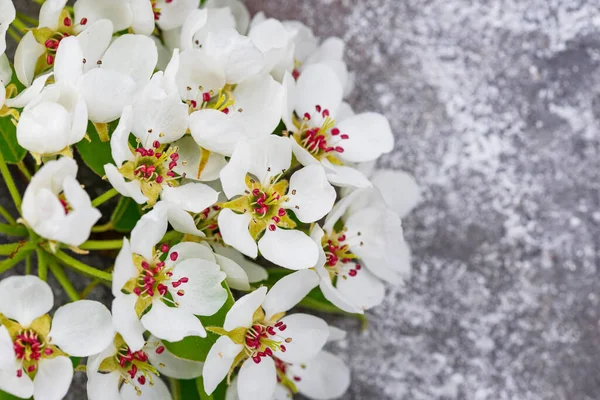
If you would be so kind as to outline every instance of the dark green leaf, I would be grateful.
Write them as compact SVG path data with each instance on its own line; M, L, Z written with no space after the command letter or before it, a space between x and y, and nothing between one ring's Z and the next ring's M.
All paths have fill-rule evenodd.
M200 377L196 379L197 392L201 400L225 400L226 397L227 387L226 379L223 380L217 387L214 392L210 395L206 394L204 388L203 379L204 378Z
M220 336L211 332L207 332L207 338L201 338L196 336L192 337L187 337L183 340L179 342L164 342L167 349L177 356L186 359L198 361L205 361L207 355L210 349ZM227 313L231 308L235 302L231 293L225 282L223 282L223 286L227 289L229 294L227 300L221 309L217 313L212 316L206 317L198 317L201 321L204 327L208 327L213 326L222 327Z
M0 118L0 150L6 162L10 164L15 164L23 160L23 159L28 152L18 144L16 134L16 126L11 122L12 117L10 115L5 117Z
M110 163L114 163L111 153L110 142L102 142L99 137L93 124L89 122L87 131L90 141L84 138L76 146L81 157L88 167L94 171L98 176L105 176L104 165ZM109 132L113 132L114 128L109 127Z
M75 368L80 364L81 358L82 357L70 357L71 360L73 365L73 368Z
M21 399L4 392L0 391L0 400L21 400Z
M202 400L198 393L195 380L179 380L180 396L181 399L190 400Z
M131 198L122 197L116 207L111 217L111 222L112 220L114 230L120 232L130 232L143 214L139 205Z

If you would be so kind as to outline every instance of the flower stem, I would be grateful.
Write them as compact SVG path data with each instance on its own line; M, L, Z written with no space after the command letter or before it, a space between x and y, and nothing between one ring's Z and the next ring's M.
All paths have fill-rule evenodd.
M2 233L8 236L26 236L29 234L28 233L27 229L23 226L18 225L14 225L0 224L0 233Z
M17 17L11 24L12 28L13 27L21 33L24 34L29 30L32 29L28 26L17 16Z
M24 240L16 243L13 243L0 245L0 255L8 255L13 257L20 251L26 251L35 249L37 243L33 242L28 242Z
M37 249L36 252L38 260L38 275L41 280L46 281L47 277L48 263L47 257L47 253L45 252L41 249Z
M75 259L71 257L65 253L59 250L54 256L66 265L70 267L79 272L91 277L100 279L106 281L112 281L112 274L102 271L90 266Z
M16 225L16 221L4 207L0 205L0 214L8 223L12 225Z
M0 273L3 273L8 270L14 266L30 254L33 250L28 250L26 251L22 251L17 253L14 257L10 258L10 257L0 262Z
M29 171L22 160L20 162L16 164L18 168L28 181L30 181L32 177L31 173Z
M0 151L0 172L4 179L5 183L18 210L20 211L21 201L21 197L16 187L13 179L8 168L3 156Z
M182 400L181 393L181 388L180 383L177 379L171 378L169 378L169 382L171 391L172 397L173 400Z
M38 20L23 13L17 11L17 16L22 20L34 26L38 26L39 23Z
M89 294L101 281L97 279L94 279L91 283L87 285L84 289L79 295L81 299L85 299Z
M32 258L30 253L26 256L25 261L25 275L31 275L32 267Z
M66 275L64 269L59 266L56 262L50 261L48 265L52 273L55 277L66 293L72 301L80 300L79 294L70 281Z
M99 196L92 201L92 205L93 207L97 207L110 199L118 194L117 190L113 188L103 194Z
M80 249L85 250L104 250L121 249L123 242L123 240L89 240L79 246Z
M6 32L12 37L15 42L19 43L21 39L21 37L16 29L13 29L12 27L8 27L10 28Z
M93 233L97 233L104 232L111 230L113 228L113 224L112 221L110 221L102 225L98 225L93 227L92 230Z

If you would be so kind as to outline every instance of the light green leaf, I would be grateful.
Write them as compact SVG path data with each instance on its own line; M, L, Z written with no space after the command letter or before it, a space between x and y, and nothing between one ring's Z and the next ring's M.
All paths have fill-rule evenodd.
M4 392L0 391L0 400L23 400L19 398Z
M23 159L28 152L18 144L16 134L16 126L11 122L12 117L10 115L0 119L0 150L6 162L10 164L15 164L23 160Z

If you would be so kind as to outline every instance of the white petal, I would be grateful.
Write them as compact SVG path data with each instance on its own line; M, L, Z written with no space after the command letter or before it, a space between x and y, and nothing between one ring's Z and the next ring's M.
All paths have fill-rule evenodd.
M190 131L196 143L207 150L228 156L232 156L237 144L244 134L244 127L237 123L236 119L233 118L220 111L209 109L197 111L191 114L189 124Z
M188 282L183 284L177 288L169 288L174 299L179 302L179 308L195 315L208 316L215 314L224 304L228 296L227 290L222 286L222 282L226 277L225 273L221 271L218 264L210 261L201 259L190 258L177 263L173 269L172 283L178 281L183 277L188 278ZM185 294L181 296L176 295L179 289L185 290Z
M215 246L215 252L226 257L231 260L235 262L244 269L245 272L250 283L253 283L265 280L268 278L268 274L265 268L247 259L238 251L230 247L219 246Z
M389 121L382 114L372 113L366 113L358 114L338 123L337 126L342 133L349 135L349 139L342 141L344 152L339 154L339 157L346 161L355 162L362 162L374 160L381 155L392 151L394 147L394 140Z
M250 358L245 361L240 369L238 377L237 387L240 400L271 400L277 383L277 375L274 360L270 357L263 357L258 365Z
M330 183L339 187L347 187L364 188L371 187L372 183L368 179L363 173L354 168L346 166L340 166L331 164L328 160L323 160L322 163L327 171L327 177Z
M80 300L60 307L55 313L52 322L52 327L49 334L52 343L56 345L71 356L84 357L99 353L111 343L115 333L112 323L111 313L104 305L96 301L86 300Z
M122 399L119 393L119 381L121 377L117 371L106 374L96 372L92 373L88 372L88 379L86 388L87 392L88 400L122 400ZM87 366L88 370L90 366L89 361Z
M127 182L118 170L116 166L112 164L105 164L104 167L105 173L108 180L115 189L123 196L130 197L139 204L144 204L149 200L142 192L140 182L137 180Z
M126 295L124 294L119 294L114 298L112 305L112 313L113 323L116 330L123 338L132 351L136 351L141 350L145 342L143 335L145 329L139 320L134 308L138 298L135 294Z
M115 297L121 294L121 291L124 285L132 278L136 277L138 272L133 262L131 249L129 241L124 236L123 240L123 244L121 249L115 260L115 262L112 279L112 292Z
M321 351L315 358L303 364L302 367L298 365L290 365L287 375L301 378L295 382L296 386L301 394L315 400L323 400L339 398L346 392L350 384L350 371L346 363L337 356L326 351Z
M171 400L172 397L168 388L161 378L155 376L153 380L155 384L151 386L147 384L141 387L141 395L137 393L136 387L140 387L136 384L126 384L122 386L120 392L122 400Z
M17 377L16 373L17 369L17 365L15 368L7 369L0 369L0 390L17 397L26 399L31 397L34 392L34 386L32 381L27 374L23 374L21 378Z
M289 201L285 206L293 210L295 214L301 222L310 223L318 220L324 217L332 208L336 198L336 191L329 183L326 176L324 168L320 165L310 165L294 173L291 178L288 193Z
M25 89L15 97L6 100L7 106L15 108L21 108L25 107L28 103L37 98L43 89L49 77L52 76L52 73L47 73L36 78L31 86Z
M149 81L157 62L158 54L155 44L148 36L127 34L120 36L112 42L102 59L102 69L108 69L120 72L127 75L133 79L139 87Z
M104 0L100 1L94 0L77 0L74 5L75 20L79 21L84 17L88 19L87 24L91 24L101 20L110 20L116 32L129 28L132 23L133 14L128 2L120 0Z
M180 67L176 79L180 96L184 100L201 100L202 93L212 90L217 93L226 83L223 68L214 60L201 50L185 50L180 55ZM202 91L198 88L202 86Z
M236 290L241 290L246 291L250 290L248 276L243 268L238 264L232 260L226 257L216 254L215 255L218 264L221 269L226 275L226 281L229 287Z
M376 306L382 303L385 296L385 287L382 282L373 275L373 274L363 267L356 275L352 277L348 276L347 279L337 279L336 287L342 294L353 301L356 305L365 310Z
M68 0L48 0L43 3L39 13L39 27L47 27L53 30L57 30L59 23L59 17Z
M223 327L226 331L231 331L239 327L249 327L251 326L254 313L261 305L266 295L267 291L267 287L260 287L254 291L238 299L229 311L226 316Z
M161 143L169 143L179 139L185 134L188 126L188 106L181 102L178 93L174 92L168 96L163 88L158 87L154 77L133 106L133 123L132 132L141 140L144 145L148 146L157 140Z
M174 355L165 348L163 350L160 354L156 352L156 348L163 346L156 337L151 336L148 341L150 343L158 342L158 346L146 346L144 350L148 356L151 364L157 368L162 375L178 379L193 379L202 375L202 370L204 363L180 358Z
M299 363L307 361L313 358L320 352L327 341L329 334L329 329L327 323L320 318L306 314L292 314L280 319L287 327L283 334L293 339L290 343L286 343L286 352L278 351L274 354L283 361L290 363Z
M107 19L102 19L92 23L88 17L88 27L76 36L83 51L83 56L86 61L83 68L86 72L98 66L97 62L101 60L102 56L108 47L112 38L113 30L113 25L111 21Z
M204 43L203 48L218 62L225 67L225 74L227 82L231 84L237 84L254 75L258 74L264 68L264 57L262 53L254 44L251 39L238 33L235 29L227 29L215 33L209 32Z
M206 25L208 16L208 11L205 9L199 9L191 11L187 17L184 22L182 26L180 37L180 49L183 51L193 49L195 48L193 41L195 33L201 29Z
M166 205L167 218L173 229L181 233L193 235L201 237L205 237L205 234L201 231L197 229L195 222L192 216L186 211L185 211L178 206L164 201L160 201L155 205L155 209Z
M48 400L60 400L65 397L70 387L74 372L72 362L68 357L63 356L47 359L41 359L38 370L33 382L34 386L34 398Z
M207 356L202 373L205 391L209 396L214 391L219 384L227 375L237 355L243 350L243 345L235 344L228 336L220 336L210 350Z
M45 50L44 46L38 43L34 37L33 32L29 31L24 36L17 47L14 58L14 64L15 72L20 82L27 87L30 86L34 79L35 69L36 63L39 57L43 55Z
M206 333L199 319L188 311L179 308L169 307L159 300L154 300L150 311L140 319L145 328L158 338L173 342L181 341L188 336L195 336L206 337Z
M298 21L282 21L284 27L289 31L294 32L295 36L295 58L303 63L312 54L317 50L319 39L314 34L310 28Z
M420 201L421 197L420 190L413 176L403 171L399 171L388 169L375 170L371 179L374 186L380 190L388 206L402 218L409 214Z
M30 325L33 320L49 312L53 305L53 294L49 285L37 277L29 275L30 276L11 276L0 281L0 313L9 318L17 321L21 325L26 328Z
M243 34L247 32L249 26L250 20L250 14L247 8L242 1L238 0L208 0L205 5L205 7L210 8L229 7L235 18L236 22L236 28L239 33Z
M262 255L268 260L282 267L294 270L307 269L315 266L318 260L318 246L304 233L297 230L289 230L278 228L273 231L269 229L265 230L265 235L258 241L258 247Z
M328 342L338 341L343 340L347 337L347 332L334 326L330 325L329 327L330 333L328 340Z
M288 311L299 303L319 282L319 278L316 272L312 270L299 270L278 280L269 291L263 303L263 308L265 312L266 319L270 319L275 314Z
M133 19L132 20L132 27L133 31L137 34L148 35L152 35L155 27L155 23L153 10L150 2L145 0L131 0L131 7Z
M0 326L0 370L7 369L12 369L15 365L16 362L14 349L13 342L7 329L5 326Z
M229 209L223 209L218 216L218 223L221 234L225 243L235 248L244 254L252 258L256 258L258 253L257 247L255 242L248 230L249 224L251 219L251 215L247 213L243 214L237 214Z
M195 0L180 0L167 3L166 0L157 0L157 7L161 9L161 14L156 24L163 30L170 30L182 26L186 18L190 12L198 7L198 2Z
M129 147L129 142L128 140L131 132L132 122L132 108L128 106L124 108L124 109L117 126L110 139L111 153L116 165L119 167L126 161L132 161L134 157Z
M307 66L298 79L296 87L295 111L301 116L307 113L314 116L316 105L320 105L323 110L327 109L334 117L342 101L343 89L340 82L332 68L319 64Z
M280 384L278 384L275 389L273 400L289 400L293 398L293 394L292 393L287 387Z
M319 285L323 295L328 300L337 307L346 312L353 313L364 314L363 309L356 305L352 299L343 294L335 287L334 287L329 274L323 267L317 267L317 270L321 279Z
M19 144L27 150L43 154L49 154L61 151L69 144L69 138L67 134L71 120L69 113L62 105L51 102L43 102L30 108L26 108L21 115L17 129L17 139Z
M72 83L74 84L82 75L84 66L83 59L84 58L82 49L77 38L73 36L71 37L67 37L62 40L57 50L54 67L55 80Z
M210 247L199 243L191 242L181 242L170 249L168 258L167 256L166 265L169 267L188 259L197 259L209 261L213 263L217 263L215 257ZM177 253L176 261L172 261L170 257L173 253Z
M164 186L161 195L162 199L178 206L186 211L197 213L201 212L208 207L216 203L218 198L218 193L210 187L201 183L188 183L184 185L175 187Z
M164 236L167 230L167 222L166 213L155 209L143 216L132 230L130 239L131 243L131 250L133 253L141 255L148 260L153 259L153 250L154 248Z
M136 83L132 77L120 72L111 70L107 68L95 68L84 74L82 81L82 92L86 101L90 120L94 122L110 122L119 118L126 104L130 103L136 88Z

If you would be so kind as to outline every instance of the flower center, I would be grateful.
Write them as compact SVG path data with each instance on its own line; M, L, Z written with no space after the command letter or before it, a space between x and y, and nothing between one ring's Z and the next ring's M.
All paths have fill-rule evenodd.
M205 209L199 213L194 216L194 221L196 226L198 230L203 231L207 236L201 239L208 240L218 242L222 242L222 237L219 229L218 222L218 215L222 207L215 205Z
M61 194L58 198L64 210L65 214L65 215L70 213L73 209L69 203L66 199L64 195L65 194Z
M15 337L13 343L13 347L16 357L22 364L22 369L17 370L17 376L21 377L24 369L29 374L34 372L37 368L38 362L45 356L51 356L55 351L45 343L35 331L31 329L26 330L21 330Z
M59 19L59 25L56 31L53 31L48 28L36 28L32 30L37 41L44 46L44 51L41 56L41 60L45 61L45 67L52 66L54 63L58 47L63 38L76 34L75 29L76 26L85 26L89 20L85 17L80 20L78 24L74 23L74 22L69 11L65 8L61 13ZM41 66L39 64L36 68L36 70Z
M198 87L198 91L192 91L191 87L187 86L188 96L187 94L188 99L186 102L189 107L189 112L191 113L197 110L206 109L212 109L220 111L226 114L228 114L235 104L235 99L233 93L234 85L227 85L215 93L213 90L205 91L202 86ZM241 112L243 111L240 107L237 111Z
M125 383L129 383L134 385L138 395L141 395L141 389L135 385L134 381L138 381L139 385L144 385L148 382L151 387L154 383L154 376L159 375L158 370L149 363L148 355L142 350L134 352L126 345L122 345L118 350L115 356L117 362L119 366L119 370L122 379ZM161 354L164 350L164 345L156 349L157 353Z
M358 257L350 251L350 247L349 240L344 229L339 232L333 231L331 235L324 235L321 244L326 256L326 261L324 266L332 277L335 276L341 276L345 278L347 275L351 277L355 277L362 266L357 261ZM357 236L361 236L359 232Z
M287 375L289 364L283 361L276 357L272 357L275 363L278 383L288 388L294 394L298 392L298 390L294 382L298 382L301 381L301 377L297 376L293 376L291 380Z
M187 277L182 277L175 282L172 278L172 268L166 267L166 263L161 260L161 256L168 251L169 247L167 244L163 244L159 251L155 251L153 259L149 261L142 259L138 266L139 274L135 281L133 292L139 297L150 299L157 295L166 300L165 297L169 291L168 284L177 290L176 295L183 296L186 292L180 286L190 281ZM169 256L172 261L176 261L178 257L178 253L173 251Z
M132 173L141 181L151 182L153 181L158 184L162 184L166 181L175 179L176 175L173 170L177 165L177 161L179 160L179 156L177 147L170 147L161 153L161 145L159 141L154 141L152 148L147 148L139 147L135 149L136 158L133 162L135 166Z
M344 152L343 142L349 138L349 135L341 133L339 129L335 127L336 121L330 115L329 110L323 108L319 105L315 106L316 113L312 115L306 112L301 118L294 114L293 120L297 130L294 134L294 138L296 142L314 156L318 160L325 158L336 164L340 164L337 154Z
M256 323L246 331L244 346L245 353L249 357L258 365L264 357L273 357L273 351L286 351L285 343L291 343L293 338L287 337L283 337L282 334L287 327L281 320L273 325L265 322L260 323Z

